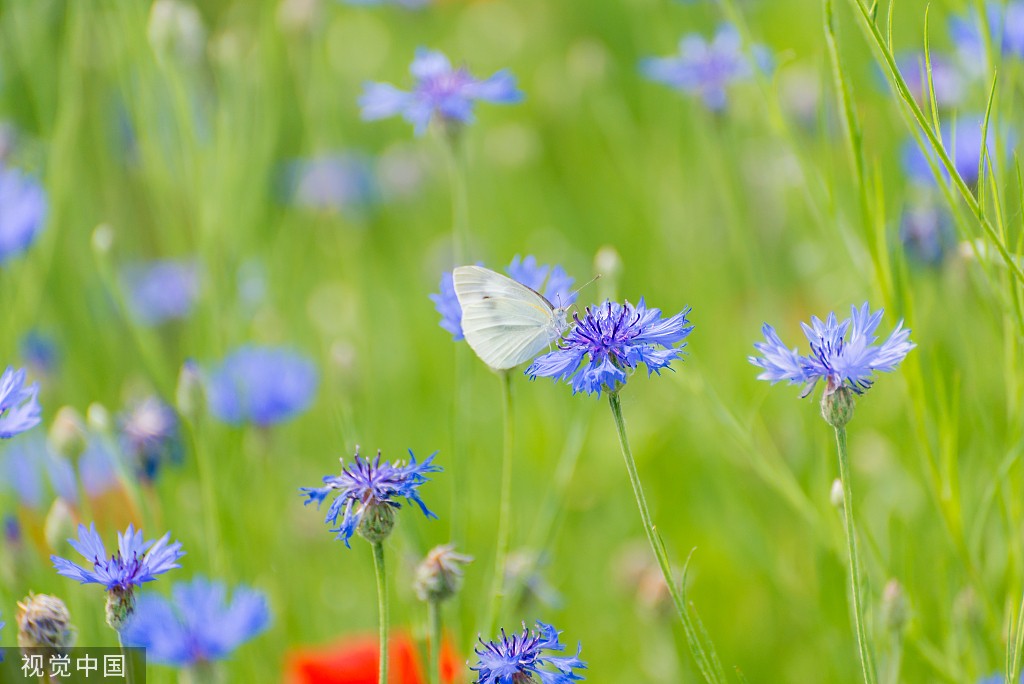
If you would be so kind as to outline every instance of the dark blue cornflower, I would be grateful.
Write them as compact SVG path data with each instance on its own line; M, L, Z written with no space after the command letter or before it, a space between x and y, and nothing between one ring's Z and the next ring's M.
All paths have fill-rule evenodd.
M189 582L174 584L171 600L153 592L138 596L134 613L121 633L125 646L145 647L147 659L157 663L179 667L188 667L202 663L226 659L242 644L265 631L271 622L265 594L244 586L236 588L229 602L225 584L198 577Z
M735 27L729 24L722 24L712 41L708 42L700 35L695 33L688 34L679 41L679 55L661 58L646 58L640 62L641 73L651 80L659 82L686 93L699 96L708 108L716 111L724 109L727 103L727 88L734 83L753 77L755 66L767 71L771 69L771 54L762 46L754 46L753 51L757 64L753 65L744 50L742 39Z
M555 350L536 359L525 371L532 379L542 376L564 381L572 385L574 394L583 391L600 395L602 391L615 392L625 384L630 373L643 363L650 374L659 372L680 357L685 343L678 346L693 330L687 318L689 307L669 318L662 318L660 309L648 308L642 297L638 305L606 301L603 305L588 307L583 318L574 313L574 324Z
M137 403L119 417L120 439L122 450L129 462L133 464L137 475L144 482L151 483L156 478L163 463L180 463L182 456L182 446L178 416L172 408L155 396L150 396Z
M453 68L449 60L443 53L419 48L410 68L416 83L411 92L403 91L388 83L367 83L359 102L364 120L376 120L399 115L414 125L416 136L425 133L431 120L436 117L444 124L456 126L472 122L474 100L480 100L503 104L514 103L522 100L522 93L516 88L515 79L507 70L500 71L485 80L478 80L464 68Z
M232 424L251 423L263 428L290 419L306 410L313 401L318 382L317 367L307 358L287 348L244 346L227 356L221 364L210 372L208 379L208 397L210 410L217 418Z
M506 273L515 280L540 293L556 306L567 307L576 301L577 293L571 290L574 281L561 266L537 264L536 258L531 255L521 258L517 254L506 269ZM430 298L435 304L435 308L441 316L440 326L452 334L454 341L463 340L462 324L462 310L454 289L452 271L442 273L439 294L431 294Z
M805 357L783 344L773 327L765 323L762 329L766 342L755 343L754 347L762 356L749 356L748 361L764 370L757 378L772 382L786 381L790 384L805 384L801 397L809 395L820 379L826 382L825 397L844 385L858 395L871 386L875 371L892 372L915 345L909 341L910 330L904 328L902 319L885 342L879 346L874 344L877 339L875 332L881 320L883 310L872 313L867 302L860 309L851 305L851 317L841 321L831 312L824 322L813 316L810 325L801 324L810 345L811 353Z
M41 419L41 409L37 399L38 391L38 383L25 387L26 371L23 369L17 370L8 366L0 378L0 438L8 439L37 425Z
M47 203L46 193L37 181L15 169L0 165L0 266L25 251L34 241L43 227L46 215Z
M52 554L51 559L58 574L78 581L83 584L92 583L102 584L108 591L127 591L146 582L155 580L158 575L181 566L176 562L183 554L180 542L169 543L170 533L165 534L159 541L144 540L142 530L136 531L131 524L124 533L118 533L118 552L107 557L106 548L93 523L88 530L83 524L78 527L78 540L68 539L69 544L93 565L92 570Z
M957 66L949 58L931 51L929 57L932 73L931 78L937 107L954 107L962 101L965 87L964 78ZM927 104L930 100L927 69L924 52L906 52L896 57L898 68L915 100L923 107L927 109Z
M361 458L357 449L353 464L347 468L343 466L341 474L336 476L329 475L322 478L325 486L318 488L299 488L307 498L305 504L316 502L318 506L330 495L337 493L328 510L325 522L339 526L330 530L349 547L351 538L358 529L366 537L368 533L388 535L393 521L381 520L389 517L392 509L400 509L401 503L396 499L403 498L410 504L415 503L427 518L436 518L419 496L418 488L428 480L426 473L442 472L442 468L432 463L437 451L418 463L413 453L409 451L411 459L409 464L382 462L379 450L373 461ZM385 529L367 529L367 525L379 525Z
M123 269L122 276L128 307L136 320L148 326L188 317L199 295L200 282L198 264L192 260L172 260L168 259L134 264Z
M372 166L367 157L351 154L333 154L292 161L285 167L285 179L287 195L291 204L304 209L336 212L352 207L359 207L370 203L378 194Z
M993 48L999 55L1019 59L1024 58L1024 2L1014 0L1008 3L990 1L986 5L986 21ZM950 21L950 31L952 39L960 54L965 68L972 70L977 74L981 73L986 63L986 49L981 18L976 9L972 9L968 14L953 17Z
M956 120L955 125L945 121L940 127L941 141L958 174L968 185L973 186L978 182L979 162L983 146L982 133L983 118L978 116L963 116ZM913 179L924 184L935 185L935 179L929 159L933 160L944 179L949 177L938 158L930 150L926 157L915 140L909 140L905 143L903 159L908 175ZM986 157L995 154L994 143L995 132L991 123L987 133Z
M574 671L578 669L586 669L586 663L579 658L581 648L578 644L576 656L561 656L549 655L544 652L562 652L566 648L559 641L560 632L550 625L537 620L536 630L528 630L523 622L522 632L508 635L502 630L500 639L488 642L480 641L481 646L474 650L479 657L477 663L469 668L478 672L476 684L524 684L535 681L534 674L544 684L564 684L585 679Z

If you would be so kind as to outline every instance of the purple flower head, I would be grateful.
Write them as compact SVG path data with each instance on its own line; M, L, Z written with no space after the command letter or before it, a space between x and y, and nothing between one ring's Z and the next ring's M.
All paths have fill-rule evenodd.
M997 54L1018 59L1024 58L1024 2L1013 0L1008 3L989 1L986 5L986 20L993 47ZM950 32L965 67L977 74L981 73L986 63L986 50L981 17L973 8L968 14L954 17L950 20Z
M402 507L397 498L404 498L409 504L415 503L427 518L436 518L419 496L418 488L428 480L426 473L442 472L442 468L432 463L437 451L419 463L410 449L410 464L382 462L379 450L373 461L361 458L357 449L353 464L347 468L343 466L341 474L337 476L328 475L323 478L324 486L319 488L299 488L307 498L305 504L316 502L318 506L332 493L337 493L328 510L325 522L339 527L330 530L350 548L350 538L355 533L368 510L384 506L396 509Z
M250 423L264 427L290 419L306 410L312 402L319 381L315 365L308 358L288 349L245 345L226 357L221 364L210 372L208 380L208 399L211 412L219 419L232 424Z
M957 67L953 62L944 56L931 51L929 57L932 73L932 82L936 103L940 107L953 107L961 103L964 93L964 79ZM897 65L912 95L923 108L929 100L928 76L924 52L908 52L897 56Z
M285 173L288 198L292 204L303 209L327 211L340 211L347 208L366 205L376 197L377 191L372 166L367 158L356 155L334 154L293 161L287 165Z
M93 565L92 570L55 555L50 557L59 575L77 580L82 584L93 583L101 584L109 591L127 591L146 582L155 580L157 575L179 567L176 561L183 555L180 542L169 543L170 532L157 541L144 540L142 530L136 531L131 524L124 533L118 533L118 552L109 556L102 541L93 524L87 530L83 524L78 527L78 540L68 539L70 545Z
M23 174L16 169L0 166L0 266L25 251L34 241L43 227L47 208L46 192L36 180Z
M442 123L459 125L473 122L473 105L475 100L506 104L521 101L522 93L516 88L515 79L507 70L499 71L487 79L479 81L464 68L453 68L448 58L441 52L419 48L410 70L416 82L411 92L403 91L388 83L367 83L359 102L364 120L376 120L399 115L414 125L416 136L425 133L432 118L438 118Z
M531 255L521 258L517 254L506 269L506 273L515 280L540 293L556 306L567 307L576 301L577 293L571 290L574 281L560 265L538 265L535 257ZM454 341L463 340L462 324L462 310L454 289L452 271L442 273L439 294L431 294L430 298L435 304L435 308L441 316L440 326L452 334Z
M265 594L243 586L236 588L229 602L225 584L198 577L189 582L174 584L171 600L153 592L139 595L134 612L121 634L126 646L146 647L147 659L157 663L179 667L188 667L201 663L225 659L242 644L265 631L271 622Z
M119 417L120 441L124 453L130 462L134 464L137 475L144 482L150 483L154 481L162 464L166 462L177 463L181 461L182 451L178 417L174 410L155 396L150 396L133 406Z
M122 271L122 279L129 309L137 321L146 325L155 325L166 321L185 318L189 315L199 295L199 268L195 261L188 260L158 260L129 266Z
M943 144L958 173L968 185L973 186L978 182L979 162L983 146L982 133L983 118L968 116L957 119L955 126L947 122L941 125L940 131ZM936 184L929 160L932 159L940 171L944 179L948 179L948 174L936 156L930 152L926 157L914 140L908 140L904 147L904 165L910 177L919 182L931 185ZM986 153L990 158L996 151L993 145L995 131L990 123Z
M537 620L536 630L528 630L524 622L522 632L508 635L502 630L500 639L488 642L479 641L481 646L475 649L479 661L469 669L478 672L476 684L525 684L536 681L534 675L544 684L567 684L585 679L574 671L578 669L586 669L586 663L579 658L580 645L575 656L561 656L549 655L544 652L562 652L566 648L559 641L560 632L550 625Z
M686 343L675 346L686 338L693 329L687 318L689 307L669 318L662 318L660 309L648 308L642 298L637 306L607 301L602 305L588 307L583 318L574 313L575 323L556 350L536 359L525 372L533 379L541 375L572 384L574 394L582 391L599 394L603 391L615 392L626 383L629 374L643 362L650 375L670 366L671 362L679 358Z
M661 58L646 58L640 62L641 73L649 79L689 94L699 96L708 108L716 111L724 109L727 103L727 89L731 84L748 79L754 74L754 66L745 53L741 37L735 27L723 23L712 41L708 43L700 34L692 33L684 36L679 43L679 55ZM762 46L755 46L753 50L758 67L768 72L771 68L771 54Z
M766 342L755 343L754 347L762 356L749 356L748 361L764 370L757 378L773 383L785 380L790 384L805 384L801 397L809 395L819 380L826 381L825 396L829 395L843 385L859 395L872 385L874 371L892 372L915 345L909 341L910 330L904 329L902 320L882 345L874 345L877 338L875 332L881 320L883 310L872 313L866 302L860 309L851 305L851 317L841 321L831 312L825 322L812 316L811 325L801 324L810 345L811 353L802 357L784 345L772 326L765 323L762 329Z
M38 383L25 387L26 370L22 369L15 371L13 367L8 367L0 377L0 438L7 439L30 429L40 422L41 409L37 399L38 391Z

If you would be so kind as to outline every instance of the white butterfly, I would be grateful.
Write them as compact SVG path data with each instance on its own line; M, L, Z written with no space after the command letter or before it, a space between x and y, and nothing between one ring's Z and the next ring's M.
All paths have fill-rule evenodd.
M539 293L509 277L479 266L462 266L454 269L453 278L455 292L462 309L462 330L467 343L489 367L500 370L512 368L531 359L554 342L568 327L566 307L556 307Z

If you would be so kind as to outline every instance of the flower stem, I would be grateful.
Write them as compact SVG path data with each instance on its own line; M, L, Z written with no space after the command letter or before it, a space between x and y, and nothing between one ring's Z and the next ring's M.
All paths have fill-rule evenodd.
M440 663L440 654L442 633L441 606L440 601L428 600L429 647L428 651L429 659L429 668L428 672L430 684L440 684L441 680Z
M372 542L377 584L378 596L379 624L379 684L388 684L388 646L389 624L388 597L383 542Z
M124 644L121 632L119 630L115 630L117 636L120 653L122 655L124 664L125 680L128 684L133 684L134 676L134 663Z
M643 524L644 530L654 553L681 622L691 651L705 680L710 683L726 682L723 668L712 646L710 654L705 648L686 608L685 600L680 587L676 586L665 545L657 531L648 507L628 440L618 392L609 392L609 401L626 467Z
M467 188L465 169L460 142L458 136L445 136L445 143L451 188L452 220L452 252L455 265L464 265L467 254L469 238L469 230Z
M492 583L492 600L488 614L486 635L495 634L505 594L507 561L510 542L511 493L513 433L512 373L506 370L501 372L502 391L503 435L503 445L498 526L494 568Z
M860 560L857 548L854 522L852 490L850 482L849 464L846 432L845 428L835 428L838 451L840 478L842 482L845 528L848 545L851 579L854 607L854 618L860 658L865 684L877 684L877 676L874 662L866 632L866 619L862 594Z

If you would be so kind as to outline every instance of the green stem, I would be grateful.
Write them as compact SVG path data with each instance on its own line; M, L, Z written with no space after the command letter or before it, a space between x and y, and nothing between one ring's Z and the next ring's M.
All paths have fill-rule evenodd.
M657 531L648 507L628 440L618 392L609 392L609 401L626 467L646 535L654 553L681 622L690 648L700 670L707 682L725 682L726 678L721 664L713 649L708 654L703 645L687 610L683 594L674 579L665 545Z
M469 230L467 188L465 169L457 136L446 136L445 145L449 170L451 189L452 219L452 246L455 265L464 265L467 254L469 238Z
M119 649L124 661L125 681L129 684L133 684L134 674L133 662L124 644L121 632L115 629L117 636Z
M441 680L440 661L441 640L442 636L441 606L439 601L428 601L429 647L428 651L429 659L429 668L428 673L430 684L440 684Z
M845 428L835 428L839 461L840 477L843 488L843 495L845 526L848 547L854 610L854 619L860 658L865 684L877 684L877 674L866 631L866 619L862 593L860 560L857 546L854 522L852 489L850 479L848 452Z
M513 433L512 376L510 371L501 371L502 386L503 444L498 527L493 579L492 577L492 599L488 615L486 634L491 635L495 633L503 604L507 582L506 578L507 560L510 543L511 494Z
M379 619L379 684L388 684L388 647L389 625L388 597L383 542L372 542L377 584Z

